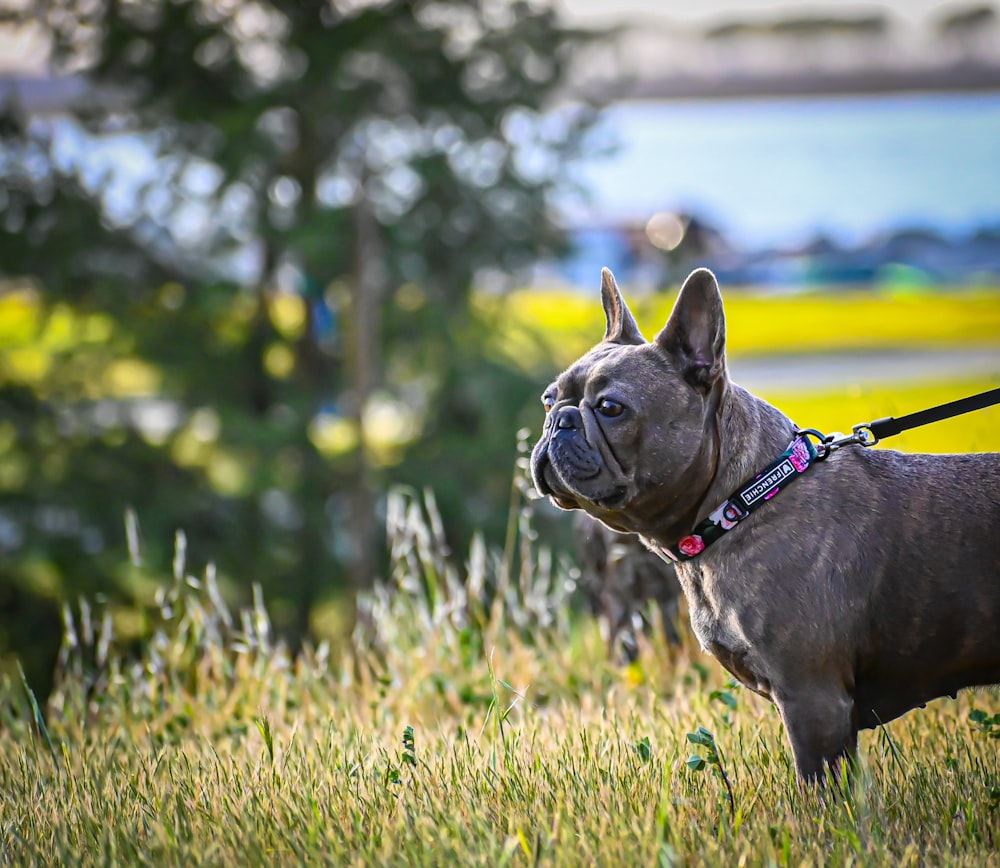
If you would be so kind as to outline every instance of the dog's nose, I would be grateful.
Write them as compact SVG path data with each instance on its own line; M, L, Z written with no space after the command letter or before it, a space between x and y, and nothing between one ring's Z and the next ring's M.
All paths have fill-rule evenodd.
M582 417L578 408L573 406L569 406L561 409L556 417L555 424L557 429L583 429L583 424Z

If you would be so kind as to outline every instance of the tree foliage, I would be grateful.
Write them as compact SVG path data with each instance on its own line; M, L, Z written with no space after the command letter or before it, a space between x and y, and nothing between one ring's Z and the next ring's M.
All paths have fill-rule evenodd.
M536 3L309 0L39 0L27 14L50 37L53 72L82 77L88 86L67 117L34 118L30 106L6 105L2 128L0 260L3 364L0 370L0 536L6 594L53 623L52 603L84 593L130 598L152 594L179 528L186 532L192 557L215 560L234 597L259 582L271 600L277 622L296 636L306 635L319 600L376 572L378 496L392 481L434 487L455 538L463 539L473 523L498 533L504 522L517 426L535 385L481 351L489 328L469 305L473 285L496 291L536 258L557 251L562 240L550 217L552 191L566 183L592 113L564 100L571 50L584 36L561 28L552 9ZM144 564L121 571L122 515L131 507L143 532ZM31 659L40 622L26 617L6 626L5 647Z

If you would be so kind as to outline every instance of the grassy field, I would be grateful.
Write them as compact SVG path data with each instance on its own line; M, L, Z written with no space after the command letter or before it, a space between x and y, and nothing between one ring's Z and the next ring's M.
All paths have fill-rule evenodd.
M153 635L138 658L118 657L97 613L74 611L60 682L43 723L23 685L7 683L0 692L0 853L6 864L142 864L533 865L814 864L997 865L1000 842L1000 697L985 691L938 703L863 737L861 770L851 788L800 789L777 715L767 703L730 684L718 667L688 640L676 650L653 638L637 664L623 670L608 664L596 626L568 606L563 573L525 534L520 539L522 562L514 575L480 549L463 575L441 555L420 504L411 498L395 511L395 580L366 600L363 611L378 628L358 632L352 650L334 661L323 646L293 658L272 639L264 606L231 614L206 579L180 578L150 617ZM498 582L501 602L484 606L477 589Z
M533 504L523 502L511 546L497 553L474 541L467 564L451 562L430 501L400 492L390 497L388 519L393 567L389 580L359 601L359 628L341 648L318 646L293 657L272 635L264 602L232 612L220 598L211 575L189 576L180 545L173 583L144 617L147 639L140 648L120 648L100 605L69 608L57 688L44 710L34 707L29 685L8 679L0 684L0 856L4 864L669 865L1000 865L1000 696L991 690L933 703L861 738L861 769L849 788L801 789L778 716L768 703L730 683L724 671L686 635L680 648L667 647L654 633L636 664L623 669L608 663L597 625L574 605L572 566L549 552L531 528ZM798 418L830 427L909 411L998 384L969 378L958 381L767 395ZM853 314L804 317L802 346L845 349L895 340L901 301L856 299ZM959 306L932 300L906 315L915 345L1000 342L996 298ZM1000 413L991 409L890 441L899 448L950 451L999 448ZM601 328L600 311L590 310L576 339ZM769 317L748 297L745 317ZM728 303L734 336L742 301ZM648 335L663 312L643 312ZM865 328L841 333L865 309ZM510 327L511 347L524 338L523 326ZM774 299L781 310L805 301Z

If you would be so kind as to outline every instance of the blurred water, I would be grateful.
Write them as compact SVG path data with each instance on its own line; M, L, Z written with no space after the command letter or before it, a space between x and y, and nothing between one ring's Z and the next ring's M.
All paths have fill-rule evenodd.
M602 130L619 142L616 154L587 162L578 178L591 192L590 213L572 212L575 224L646 218L657 210L683 210L706 218L742 248L800 243L822 232L843 243L858 243L881 231L919 226L959 235L983 226L1000 227L1000 94L931 94L829 98L621 104L607 110Z

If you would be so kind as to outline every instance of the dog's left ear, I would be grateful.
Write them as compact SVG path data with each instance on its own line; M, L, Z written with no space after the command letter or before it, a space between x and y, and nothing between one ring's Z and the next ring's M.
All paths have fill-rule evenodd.
M721 295L715 275L706 268L699 268L691 273L684 283L666 325L654 340L656 344L679 360L684 377L696 387L708 390L725 372L725 318Z
M621 344L643 344L647 342L638 327L634 317L625 303L611 270L603 267L601 292L603 305L606 317L606 331L603 341Z

